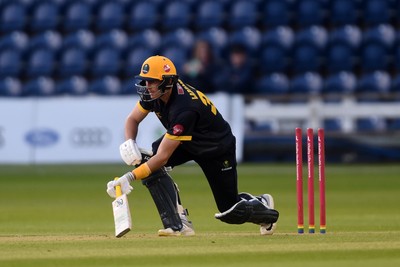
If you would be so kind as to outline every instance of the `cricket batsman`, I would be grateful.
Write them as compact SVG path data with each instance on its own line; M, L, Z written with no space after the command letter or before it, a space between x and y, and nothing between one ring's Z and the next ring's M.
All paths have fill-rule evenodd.
M107 192L111 197L115 197L115 186L120 185L124 194L129 194L133 188L129 184L140 179L148 189L158 210L164 228L158 231L158 236L190 236L196 234L192 224L188 219L188 212L182 206L177 186L166 170L189 161L194 161L200 166L211 188L219 212L214 217L228 224L242 224L248 222L260 225L260 231L263 236L273 234L279 215L278 211L274 210L274 202L271 194L264 194L260 196L254 196L248 193L238 193L236 151L236 142L230 126L225 120L205 94L180 80L173 62L164 56L155 55L145 60L141 68L140 73L136 78L141 81L136 85L137 91L141 98L126 119L125 128L125 136L126 140L120 147L121 156L127 164L136 166L135 170L107 183ZM140 123L150 112L154 112L166 130L166 133L152 144L152 152L147 152L139 148L135 141L137 136Z

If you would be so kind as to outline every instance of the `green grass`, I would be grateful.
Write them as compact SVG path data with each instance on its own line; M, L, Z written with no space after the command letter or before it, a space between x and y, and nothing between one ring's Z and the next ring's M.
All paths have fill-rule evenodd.
M121 239L115 238L111 205L112 200L105 192L106 183L116 175L122 174L129 169L121 165L90 165L0 166L0 266L209 266L386 266L400 266L400 165L328 165L326 169L327 183L327 234L296 234L295 166L287 164L248 164L239 166L239 190L259 194L268 192L274 195L276 207L280 212L279 226L274 236L260 236L256 224L228 225L215 220L213 216L217 210L207 183L197 165L178 166L171 174L179 185L184 205L188 207L197 232L195 237L160 238L156 234L161 225L156 209L145 187L138 183L134 184L135 189L129 197L134 229ZM318 222L318 195L316 191L316 222ZM305 202L305 220L307 217L307 207Z

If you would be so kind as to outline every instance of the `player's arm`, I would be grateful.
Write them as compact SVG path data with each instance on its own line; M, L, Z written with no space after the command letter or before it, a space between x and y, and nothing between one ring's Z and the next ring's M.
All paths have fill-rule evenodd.
M107 185L107 193L112 197L116 196L114 187L117 185L121 185L122 192L125 194L129 194L133 188L129 184L135 180L140 180L145 178L165 165L173 153L183 141L190 141L192 137L190 133L193 128L193 125L197 119L196 113L190 112L182 112L174 127L170 128L168 133L165 134L163 139L161 142L155 155L132 171L125 174L115 181L110 181ZM187 125L186 130L182 125Z
M108 182L107 187L107 192L110 196L115 198L116 195L115 190L115 186L121 186L122 194L129 194L133 188L130 184L132 182L135 180L140 180L145 178L149 176L152 172L156 171L165 165L172 154L175 150L180 144L180 141L166 138L164 137L155 155L149 159L146 163L142 164L131 172L125 174L116 180Z
M177 149L181 142L176 140L172 140L165 137L164 137L159 146L156 154L151 158L148 160L147 164L151 172L155 171L166 165L173 152Z
M161 142L155 155L151 158L148 161L132 171L135 180L139 180L145 178L155 171L166 165L169 159L173 153L178 147L182 142L192 141L192 132L196 123L198 116L196 112L190 111L186 111L180 113L174 121L171 127L168 131L164 136Z
M139 102L138 102L126 119L125 124L125 138L126 140L131 139L135 140L137 136L138 131L138 127L141 121L146 117L149 112L142 107Z
M139 101L134 108L130 113L126 119L125 124L125 137L126 141L120 145L120 153L121 157L127 165L136 165L140 163L142 159L142 156L138 146L135 141L138 133L138 128L141 121L146 117L149 112L143 108Z
M164 137L159 146L156 154L148 160L148 161L132 171L133 175L132 180L140 180L145 178L149 176L150 174L164 166L168 161L172 154L180 144L180 141L174 140L169 139L164 136Z

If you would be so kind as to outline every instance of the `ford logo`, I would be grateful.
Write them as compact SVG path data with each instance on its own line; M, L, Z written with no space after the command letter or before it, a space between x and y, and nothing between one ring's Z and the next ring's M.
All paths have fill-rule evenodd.
M57 133L53 130L49 129L35 129L28 132L25 137L26 141L32 146L39 147L43 147L50 146L54 144L58 141L59 137Z

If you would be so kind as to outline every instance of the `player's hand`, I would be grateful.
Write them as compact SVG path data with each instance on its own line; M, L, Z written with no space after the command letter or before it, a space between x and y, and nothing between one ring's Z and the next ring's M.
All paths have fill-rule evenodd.
M116 192L115 187L119 185L121 188L122 194L124 194L128 195L133 189L134 188L130 185L130 181L133 181L134 179L132 172L128 172L116 180L111 181L107 183L107 192L110 197L115 198L116 196Z
M142 159L142 155L135 141L131 139L129 139L120 145L120 154L122 158L127 165L136 165L140 164Z

